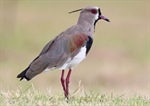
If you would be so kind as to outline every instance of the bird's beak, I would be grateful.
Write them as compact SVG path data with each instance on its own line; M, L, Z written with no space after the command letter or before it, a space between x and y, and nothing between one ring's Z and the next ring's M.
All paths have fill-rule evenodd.
M104 20L108 22L110 22L109 19L102 15L100 15L99 18Z

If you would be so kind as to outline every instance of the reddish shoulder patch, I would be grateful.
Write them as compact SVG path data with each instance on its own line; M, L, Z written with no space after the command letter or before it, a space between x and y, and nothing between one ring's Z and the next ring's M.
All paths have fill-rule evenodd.
M78 35L74 35L71 39L70 51L72 52L76 49L82 47L84 45L88 38L88 36L84 34L80 34Z

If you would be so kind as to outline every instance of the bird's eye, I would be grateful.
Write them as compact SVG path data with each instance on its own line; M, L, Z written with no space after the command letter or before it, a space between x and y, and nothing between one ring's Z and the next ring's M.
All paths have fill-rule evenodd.
M97 14L97 10L96 9L92 9L91 12L91 13L96 14Z

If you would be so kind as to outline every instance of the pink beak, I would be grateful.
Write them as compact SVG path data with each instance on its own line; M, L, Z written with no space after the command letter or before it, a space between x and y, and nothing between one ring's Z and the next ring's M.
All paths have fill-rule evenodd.
M101 18L99 19L102 19L108 22L110 22L109 19L102 15L98 16Z

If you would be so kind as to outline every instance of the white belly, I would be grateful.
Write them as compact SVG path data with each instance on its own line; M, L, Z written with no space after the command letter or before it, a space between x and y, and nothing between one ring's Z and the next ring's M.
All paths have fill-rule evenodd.
M74 67L75 66L81 62L86 56L86 47L84 47L86 46L82 47L80 51L73 59L69 59L63 66L59 68L61 70ZM51 69L46 68L44 71L45 72L52 70L57 69L56 66L55 68L51 68Z
M75 66L81 62L86 56L86 47L84 47L86 46L82 47L80 51L74 58L67 61L63 66L59 68L59 69L63 70L61 69L71 68Z

